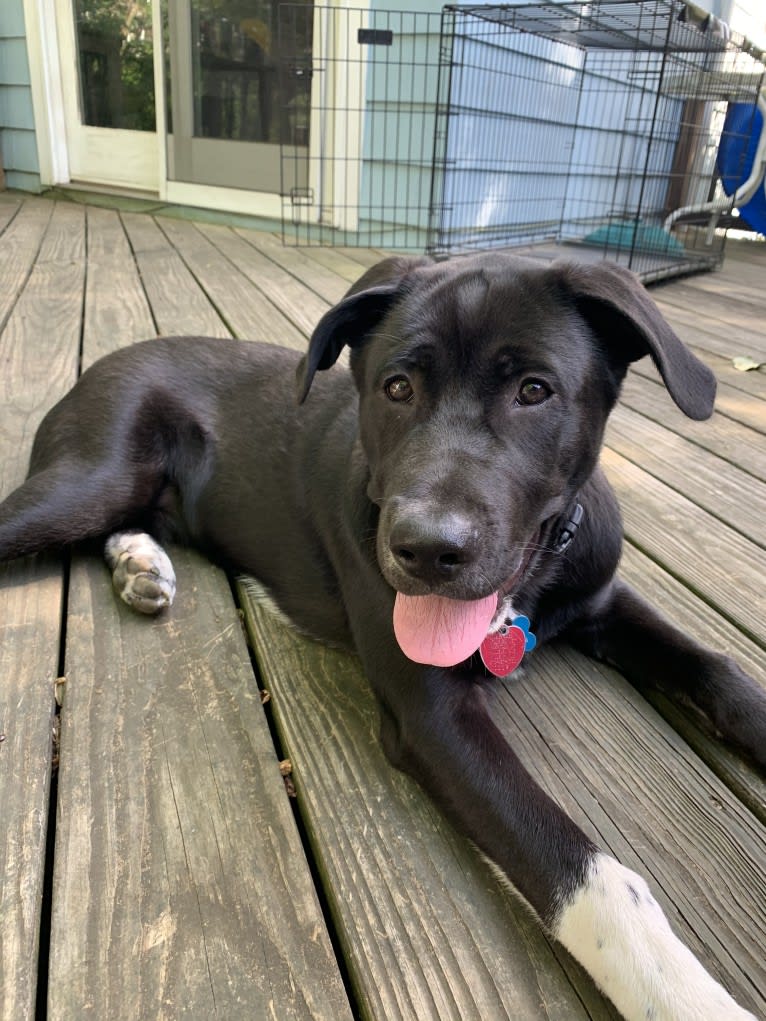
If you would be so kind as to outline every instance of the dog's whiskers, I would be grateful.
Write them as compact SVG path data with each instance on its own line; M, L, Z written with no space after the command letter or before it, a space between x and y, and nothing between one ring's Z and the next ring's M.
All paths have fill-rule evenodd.
M398 343L401 341L401 338L389 333L385 333L380 331L374 331L368 335L372 338L380 338L392 340Z

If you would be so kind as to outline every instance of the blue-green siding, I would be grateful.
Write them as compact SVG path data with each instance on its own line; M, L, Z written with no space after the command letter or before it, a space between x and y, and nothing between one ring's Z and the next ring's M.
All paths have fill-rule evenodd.
M40 190L39 165L30 84L30 78L25 35L23 0L1 0L0 5L0 151L8 187L36 191Z
M23 4L22 0L4 0L0 8L0 38L24 37L25 32L24 18L23 11Z

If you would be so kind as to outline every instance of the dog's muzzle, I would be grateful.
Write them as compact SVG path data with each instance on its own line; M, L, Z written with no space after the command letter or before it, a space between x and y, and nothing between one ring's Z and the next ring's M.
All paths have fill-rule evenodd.
M455 581L477 561L481 548L479 530L469 517L454 511L441 511L423 503L408 504L406 512L397 513L388 531L388 556L402 578L422 584L413 586L421 591L442 588L447 584Z

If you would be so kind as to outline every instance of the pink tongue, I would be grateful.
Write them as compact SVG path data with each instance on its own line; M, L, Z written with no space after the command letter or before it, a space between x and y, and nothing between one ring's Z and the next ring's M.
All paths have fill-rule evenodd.
M459 601L437 596L407 596L397 592L393 615L394 632L400 647L407 657L415 662L437 666L451 666L461 662L476 651L487 634L488 628L496 612L498 598L496 593L476 601Z

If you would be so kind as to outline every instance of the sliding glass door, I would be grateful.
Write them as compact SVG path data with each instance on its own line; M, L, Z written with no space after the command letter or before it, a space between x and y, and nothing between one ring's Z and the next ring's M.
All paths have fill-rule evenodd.
M153 59L152 0L55 0L56 25L58 37L66 140L71 180L155 191L158 187L159 165L156 134Z
M167 164L169 181L278 193L282 187L280 168L280 142L304 152L308 145L312 67L313 3L281 4L274 0L168 0L164 24L167 60Z

